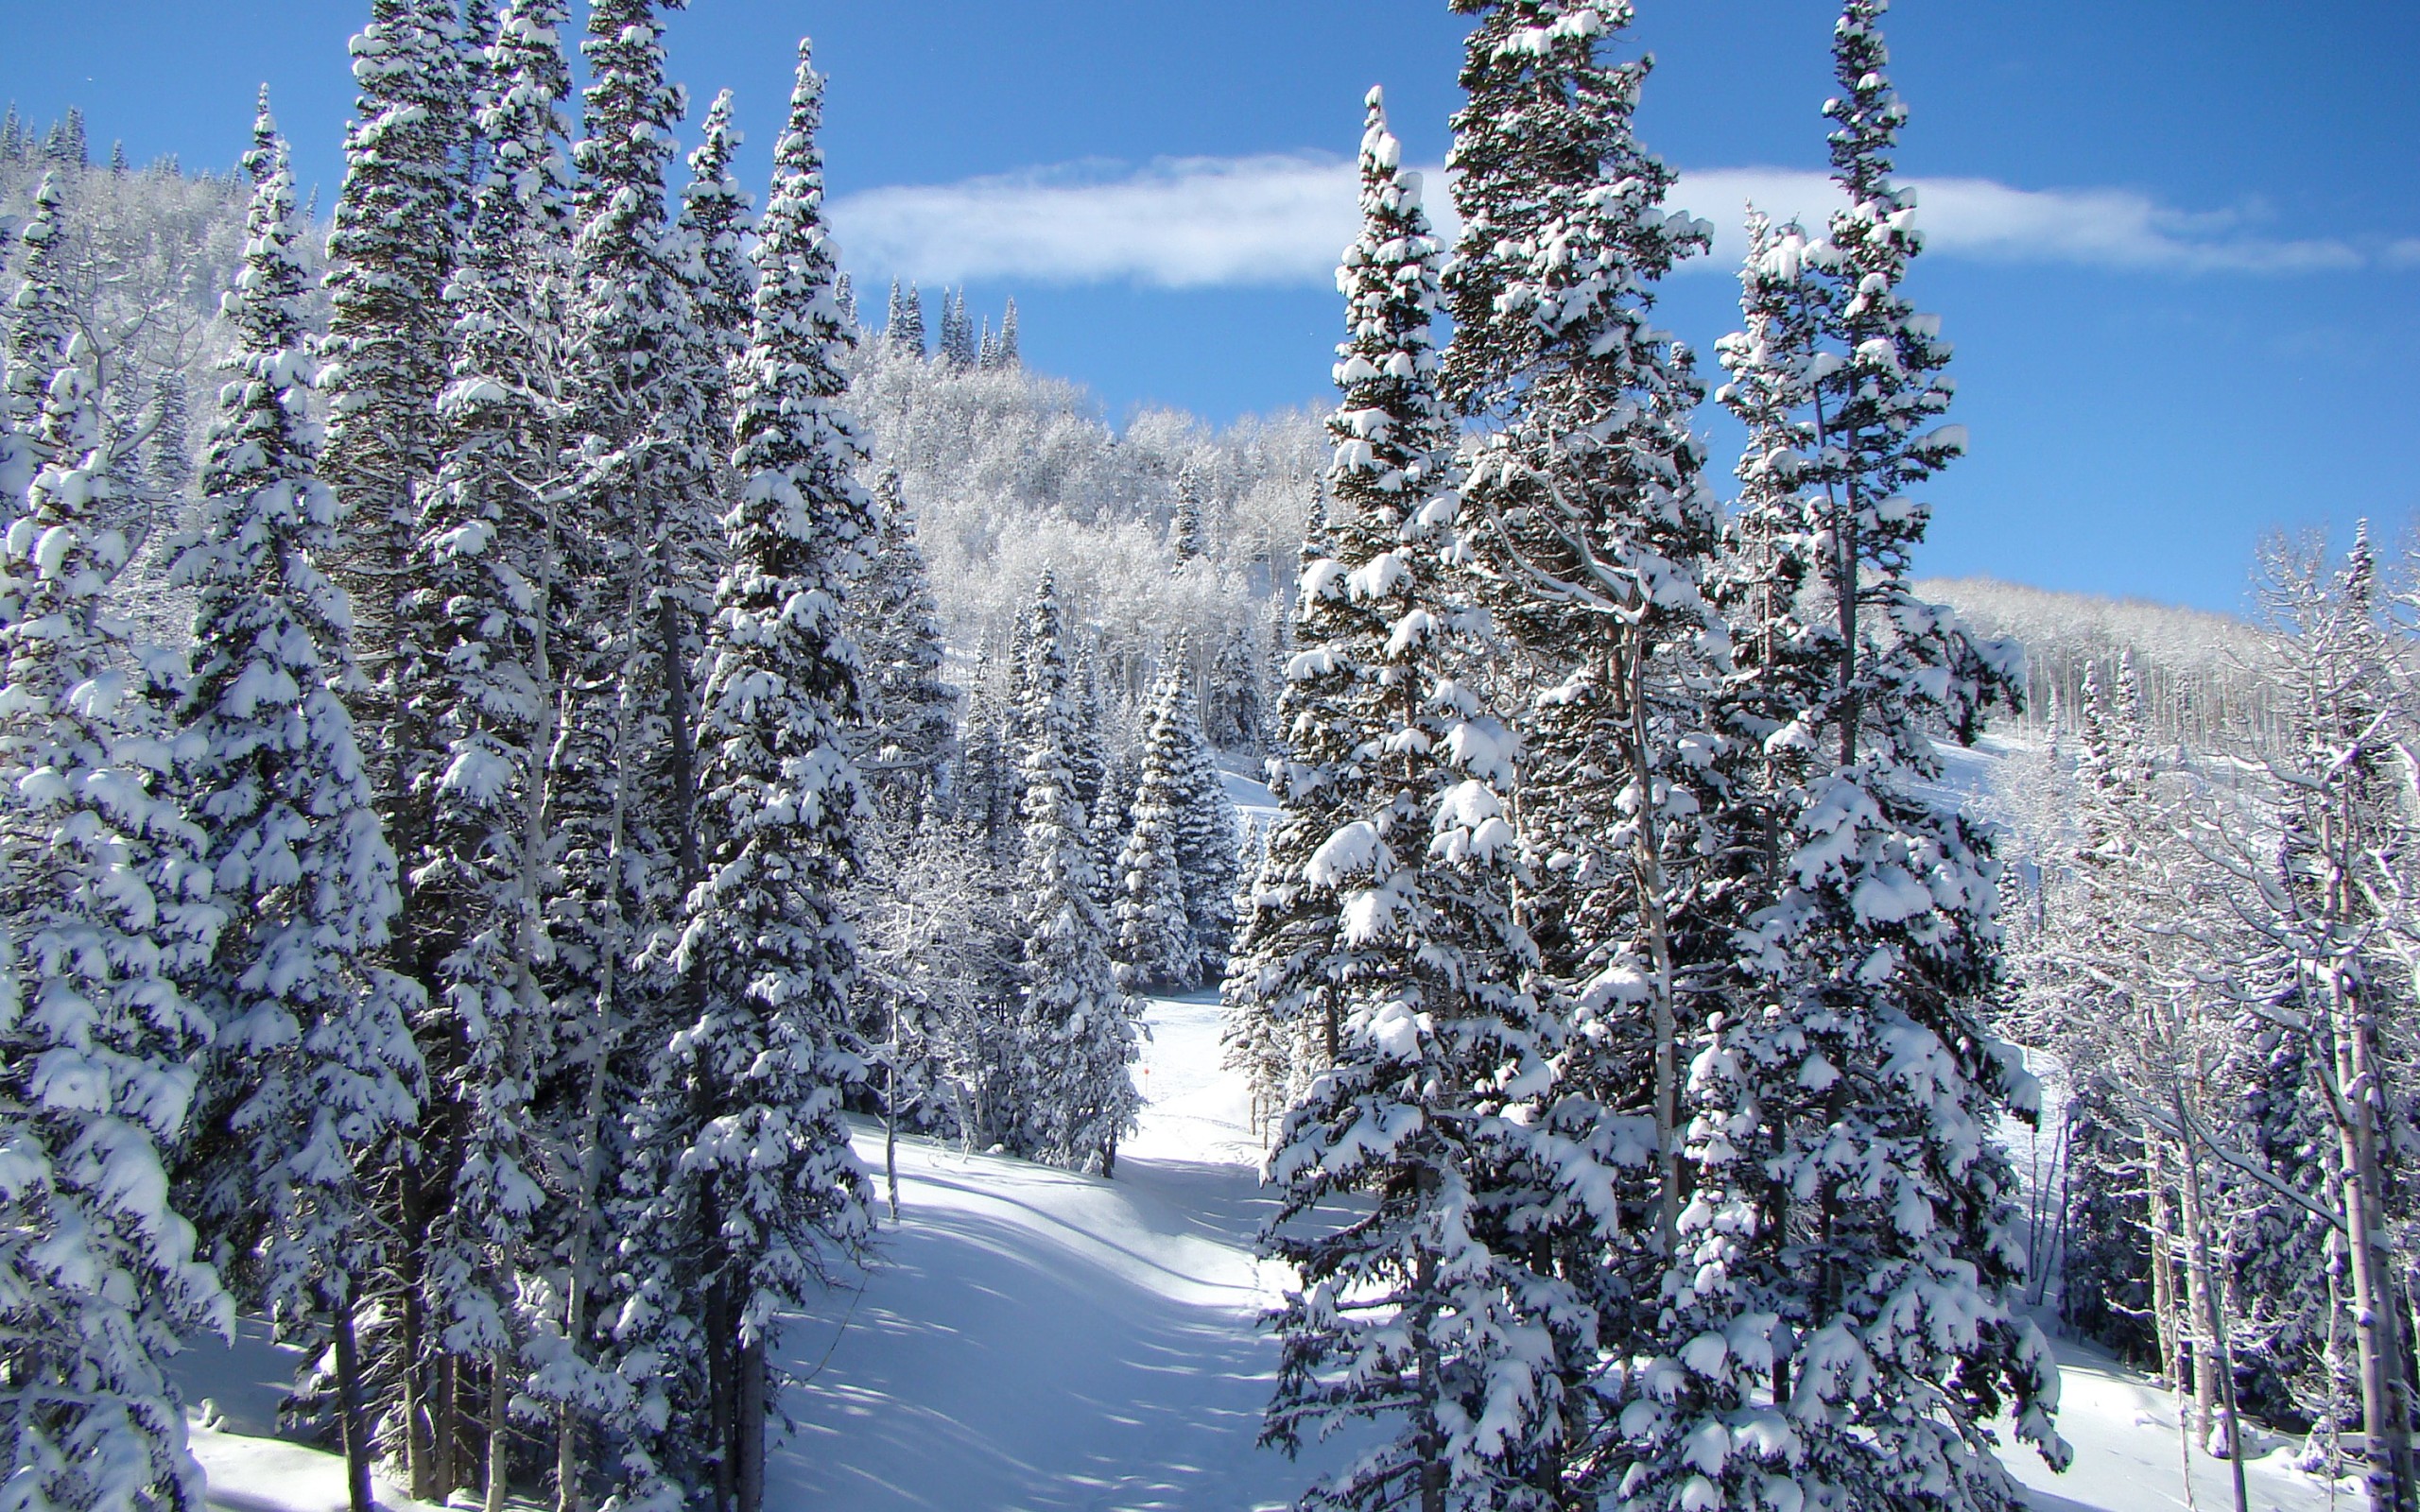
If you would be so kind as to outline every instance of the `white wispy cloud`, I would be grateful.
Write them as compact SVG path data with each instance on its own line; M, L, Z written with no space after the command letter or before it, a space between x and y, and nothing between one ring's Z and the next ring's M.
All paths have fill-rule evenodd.
M852 264L890 275L938 284L994 278L1058 283L1128 282L1166 287L1324 285L1357 228L1355 164L1330 156L1286 155L1167 159L1141 165L1078 163L938 185L883 187L838 198L831 213ZM2420 240L2371 250L2340 236L2275 236L2248 212L2185 213L2132 189L2024 189L1979 178L1915 180L1919 223L1935 253L1975 260L2188 273L2290 274L2376 266L2420 266ZM1797 215L1815 227L1841 200L1835 185L1821 172L1751 167L1685 171L1670 200L1715 225L1715 253L1684 266L1694 271L1728 271L1741 252L1743 206L1751 200L1778 219ZM1430 210L1446 236L1455 230L1442 170L1430 170Z
M1077 164L938 185L876 188L838 198L830 213L850 261L897 276L934 283L1005 277L1067 283L1123 281L1171 287L1300 284L1331 279L1340 250L1357 232L1355 167L1347 162L1298 154L1167 160L1137 167Z
M2136 191L2115 188L2027 190L1982 178L1915 179L1918 226L1925 232L1928 251L1973 260L2189 272L2291 273L2360 267L2372 260L2348 241L2331 237L2281 238L2264 233L2252 215L2236 211L2198 214L2178 211ZM1836 184L1821 172L1766 168L1733 168L1685 172L1671 198L1716 225L1715 266L1728 267L1743 251L1743 206L1752 201L1777 219L1799 216L1813 228L1843 201Z

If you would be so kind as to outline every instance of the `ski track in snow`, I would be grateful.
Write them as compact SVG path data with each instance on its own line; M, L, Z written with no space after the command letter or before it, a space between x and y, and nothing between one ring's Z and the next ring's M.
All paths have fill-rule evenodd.
M879 1263L783 1333L784 1363L803 1381L782 1401L795 1427L772 1449L768 1504L781 1512L1115 1512L1280 1507L1347 1452L1340 1442L1310 1448L1299 1463L1253 1446L1275 1369L1276 1342L1257 1324L1279 1279L1253 1256L1252 1236L1266 1211L1241 1084L1219 1068L1216 994L1151 1000L1138 1079L1150 1102L1112 1181L1070 1175L922 1138L899 1141L902 1218L881 1229ZM2078 1452L2074 1469L2054 1475L2029 1450L2007 1456L2038 1512L2150 1512L2182 1504L2174 1400L2085 1346L2061 1341L2065 1383L2061 1430ZM265 1438L292 1360L249 1323L234 1350L205 1344L182 1362L189 1400L210 1396L221 1427L195 1434L216 1504L234 1512L340 1512L341 1463L329 1454ZM2291 1469L2288 1447L2247 1465L2254 1506L2264 1512L2321 1512L2331 1504L2326 1485ZM2230 1506L2225 1464L2196 1455L2196 1498L2204 1509ZM881 1132L861 1125L856 1147L881 1191ZM382 1482L380 1503L402 1512L418 1508ZM2360 1499L2350 1484L2337 1493L2348 1512Z

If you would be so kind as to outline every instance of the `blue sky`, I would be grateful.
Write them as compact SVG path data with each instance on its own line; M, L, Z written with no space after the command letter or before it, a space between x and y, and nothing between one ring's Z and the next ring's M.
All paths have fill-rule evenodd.
M2419 506L2420 392L2403 360L2420 335L2420 7L2367 0L2284 8L2240 0L1903 0L1890 20L1895 80L1913 111L1901 167L1921 183L1933 249L1917 265L1916 295L1945 317L1975 453L1932 488L1938 515L1923 568L2237 609L2252 543L2268 528L2374 518L2399 526ZM1322 400L1339 312L1324 271L1351 221L1347 172L1365 87L1382 82L1412 159L1442 161L1463 23L1439 0L1230 0L1213 7L1051 0L703 0L670 21L671 64L700 105L723 85L736 89L752 181L762 179L798 33L811 32L831 82L826 143L842 242L862 278L965 282L978 310L1018 298L1028 362L1092 384L1114 417L1143 402L1177 404L1215 418ZM79 102L99 143L223 165L242 149L255 84L270 82L303 180L334 194L351 94L343 43L368 8L348 0L0 0L0 92L38 120ZM1635 39L1659 56L1640 118L1644 140L1685 174L1681 199L1728 232L1747 192L1783 208L1819 209L1830 5L1822 0L1643 0ZM1666 323L1704 349L1735 317L1726 249L1667 284ZM1703 422L1726 466L1737 436L1711 408Z

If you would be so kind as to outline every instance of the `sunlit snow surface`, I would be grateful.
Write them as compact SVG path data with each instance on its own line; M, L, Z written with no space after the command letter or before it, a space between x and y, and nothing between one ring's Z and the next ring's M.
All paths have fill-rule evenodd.
M919 1138L900 1141L902 1219L883 1228L880 1264L785 1332L783 1356L804 1383L783 1398L795 1428L773 1450L768 1505L781 1512L1047 1512L1278 1508L1343 1453L1335 1444L1295 1462L1253 1447L1277 1350L1256 1321L1278 1278L1252 1257L1252 1236L1267 1207L1253 1172L1258 1154L1240 1081L1219 1069L1216 995L1153 1000L1137 1079L1149 1100L1141 1130L1122 1149L1115 1181L1079 1177ZM2078 1451L2075 1469L2054 1476L2029 1452L2010 1456L2040 1512L2145 1512L2182 1504L2174 1400L2084 1347L2060 1344L2066 1369L2061 1430ZM343 1503L340 1465L331 1456L251 1436L269 1428L288 1359L251 1331L234 1351L204 1345L180 1372L193 1399L211 1396L229 1431L197 1435L215 1503L238 1512L337 1512ZM2327 1486L2292 1469L2282 1446L2248 1467L2253 1503L2264 1512L2318 1512L2331 1505ZM2199 1505L2229 1505L2225 1465L2195 1456ZM1247 819L1270 813L1267 791L1231 767L1228 787ZM1988 757L1965 757L1945 788L1988 782ZM880 1131L860 1126L857 1148L881 1187ZM382 1485L381 1502L403 1512L411 1506ZM2337 1504L2359 1501L2347 1484Z

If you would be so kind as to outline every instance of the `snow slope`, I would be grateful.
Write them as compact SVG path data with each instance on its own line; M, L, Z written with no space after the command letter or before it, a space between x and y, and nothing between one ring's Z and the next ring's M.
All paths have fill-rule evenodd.
M784 1397L795 1428L774 1450L769 1504L786 1512L1112 1512L1279 1507L1344 1452L1333 1444L1296 1464L1253 1446L1275 1360L1275 1343L1255 1325L1279 1279L1253 1258L1251 1237L1266 1208L1251 1165L1257 1157L1240 1085L1219 1068L1217 1002L1205 993L1150 1004L1150 1037L1137 1074L1150 1105L1112 1181L1076 1177L927 1140L900 1141L901 1220L884 1229L881 1264L786 1332L783 1355L804 1383ZM2183 1503L2173 1400L2087 1347L2061 1344L2066 1368L2062 1430L2078 1451L2074 1470L2055 1476L2029 1453L2010 1459L2041 1512L2138 1512ZM341 1477L332 1456L263 1439L287 1363L255 1333L232 1351L206 1346L184 1374L197 1395L212 1394L231 1431L197 1435L216 1503L238 1512L330 1512L341 1503ZM2319 1512L2330 1504L2327 1486L2292 1469L2283 1446L2248 1467L2254 1504L2264 1512ZM2194 1479L2201 1507L2228 1506L2226 1467L2197 1454ZM880 1184L880 1132L861 1128L857 1148Z

